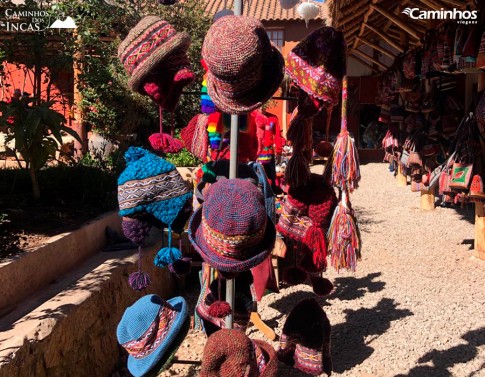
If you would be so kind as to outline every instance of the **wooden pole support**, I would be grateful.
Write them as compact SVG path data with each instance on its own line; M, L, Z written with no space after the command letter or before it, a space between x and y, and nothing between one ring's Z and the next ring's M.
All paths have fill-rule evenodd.
M426 210L434 210L435 208L435 196L436 190L435 188L431 188L430 190L425 191L421 191L421 209Z
M481 202L476 202L475 205L475 257L481 260L485 261L485 203Z
M371 62L375 64L380 68L384 70L387 70L388 67L387 67L383 64L377 60L370 56L364 53L359 50L354 49L353 51L352 49L352 54L356 55Z
M399 187L407 187L407 176L403 174L402 168L400 164L398 164L397 182Z
M383 40L391 46L400 52L402 52L404 51L404 47L400 45L395 42L388 36L382 33L376 28L369 24L365 24L366 27L373 32Z
M396 57L393 53L385 49L378 45L363 37L357 37L362 43L366 44L370 47L386 55L392 59L395 59Z

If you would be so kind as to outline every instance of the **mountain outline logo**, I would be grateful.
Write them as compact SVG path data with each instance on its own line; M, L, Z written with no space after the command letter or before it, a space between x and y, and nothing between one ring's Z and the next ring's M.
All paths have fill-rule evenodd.
M64 21L57 19L49 28L54 29L52 28L63 29L76 29L77 27L72 17L68 16Z

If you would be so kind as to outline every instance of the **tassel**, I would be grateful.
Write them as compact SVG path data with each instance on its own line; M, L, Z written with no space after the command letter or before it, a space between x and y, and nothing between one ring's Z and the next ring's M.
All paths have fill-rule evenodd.
M181 276L186 275L191 272L192 260L191 258L182 258L177 260L173 263L168 266L169 269L171 273L175 274L177 276Z
M332 163L326 166L331 166L331 183L335 186L343 190L345 189L351 192L358 187L358 183L360 180L360 166L358 154L354 139L349 135L347 128L347 77L345 76L343 80L342 95L342 112L341 129L334 146L334 149L332 157Z
M130 275L128 281L131 288L135 290L140 291L145 289L149 286L151 282L149 274L145 273L141 271L141 246L139 246L138 249L138 271L131 274Z
M313 271L322 271L326 269L327 265L327 249L324 232L323 232L322 228L312 225L306 232L303 240L303 244L307 247L312 254L312 258L313 266L309 266L312 268L306 270Z
M293 188L305 185L310 181L311 174L308 160L304 156L300 155L293 155L288 162L287 167L285 171L285 180L289 187Z
M334 287L333 283L329 280L325 278L318 276L311 276L310 278L313 290L313 292L317 295L321 297L331 294L334 289Z
M360 233L354 212L347 204L347 195L344 190L341 203L335 209L328 232L328 249L331 255L331 264L338 272L342 267L355 272L356 266L356 261L361 259L361 242Z

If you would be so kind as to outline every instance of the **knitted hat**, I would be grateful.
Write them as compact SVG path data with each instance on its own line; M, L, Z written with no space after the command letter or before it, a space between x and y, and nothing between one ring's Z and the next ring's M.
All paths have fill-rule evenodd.
M239 377L243 376L252 377L277 377L278 365L275 352L272 346L261 340L252 340L246 336L243 332L238 330L223 329L211 335L205 345L200 374L200 377Z
M337 104L339 100L339 95L341 88L342 79L346 71L346 45L343 33L331 27L323 27L316 30L310 34L293 49L287 56L285 69L287 73L301 90L302 89L312 96L323 101L327 106L333 106Z
M178 33L171 24L154 15L144 17L136 26L132 28L127 36L120 44L118 50L118 55L125 69L130 77L128 83L129 87L136 92L142 92L142 87L147 78L154 70L162 65L175 54L185 54L190 44L190 36L185 32Z
M205 38L202 49L202 55L209 71L207 79L208 92L212 100L220 111L230 114L245 114L263 105L274 93L278 88L284 76L283 72L284 60L278 49L272 45L262 24L258 19L242 16L227 16L219 19L211 26Z
M274 225L266 213L264 196L254 184L242 179L226 179L215 182L207 191L204 203L194 213L189 224L189 238L195 249L208 264L217 269L224 272L235 273L248 270L264 261L271 251L275 241L276 234Z
M164 267L181 257L181 252L171 246L171 226L192 195L183 179L172 164L142 148L130 147L125 154L127 166L118 179L118 199L121 216L135 217L139 215L149 213L169 227L169 246L159 251L155 260L155 264L160 267Z
M187 150L195 156L201 160L205 162L207 160L208 144L209 142L207 128L208 116L205 114L198 114L194 117L193 117L187 126L181 130L180 136Z
M131 306L126 309L117 328L117 338L120 345L127 350L129 354L128 361L128 368L131 374L136 377L143 376L156 366L159 361L176 338L184 323L188 313L186 301L181 297L176 297L166 301L155 295L146 295L138 300Z
M280 349L277 354L279 359L286 364L294 367L302 371L311 375L319 375L323 372L330 376L332 369L332 364L330 347L331 325L325 313L319 304L313 299L305 299L296 305L287 317L280 340Z

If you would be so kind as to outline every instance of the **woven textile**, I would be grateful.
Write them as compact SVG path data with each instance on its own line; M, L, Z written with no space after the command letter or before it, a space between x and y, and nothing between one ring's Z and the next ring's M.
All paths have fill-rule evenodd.
M273 223L267 216L264 197L254 184L246 180L240 179L224 179L212 184L205 195L205 200L201 207L194 212L189 224L189 239L196 250L206 262L215 268L225 272L240 272L245 271L261 263L270 253L275 241L276 232Z
M335 106L339 101L339 95L342 83L342 79L345 74L346 66L346 46L343 33L331 27L323 27L310 34L294 48L287 56L285 70L299 88L303 90L313 97L321 100L328 106Z
M118 179L118 198L121 216L134 216L138 214L147 213L153 214L156 218L169 225L172 224L187 201L192 195L183 179L173 165L161 158L141 148L134 147L130 147L125 155L127 166Z
M291 365L311 375L319 375L323 372L330 376L332 369L332 365L330 345L331 328L330 323L325 313L319 304L313 299L305 299L297 304L292 310L288 316L284 325L282 334L280 338L280 349L278 352L278 358L286 364Z
M242 331L236 330L222 329L211 335L208 340L205 346L200 373L200 377L277 377L278 365L274 350L270 345L263 341L257 340L253 341L245 335Z
M185 301L182 297L176 297L169 300L165 301L156 295L146 295L137 301L131 306L126 309L117 328L117 337L119 344L125 348L129 354L128 359L128 368L131 374L136 377L145 375L158 363L177 336L187 316L187 305Z
M245 114L263 105L275 93L283 78L284 59L278 49L272 45L262 24L259 20L253 18L241 16L227 16L219 19L210 27L203 44L202 51L203 58L208 68L207 87L210 98L219 110L229 114Z
M156 16L146 16L133 28L132 28L127 36L120 44L118 50L118 56L129 76L128 84L131 89L138 92L143 93L143 83L154 70L165 62L174 54L185 54L190 44L190 36L185 32L179 33L167 22Z
M208 121L208 115L204 114L199 114L192 118L188 125L183 129L181 131L180 135L183 142L187 150L205 163L207 159L209 138L208 137L207 127Z

